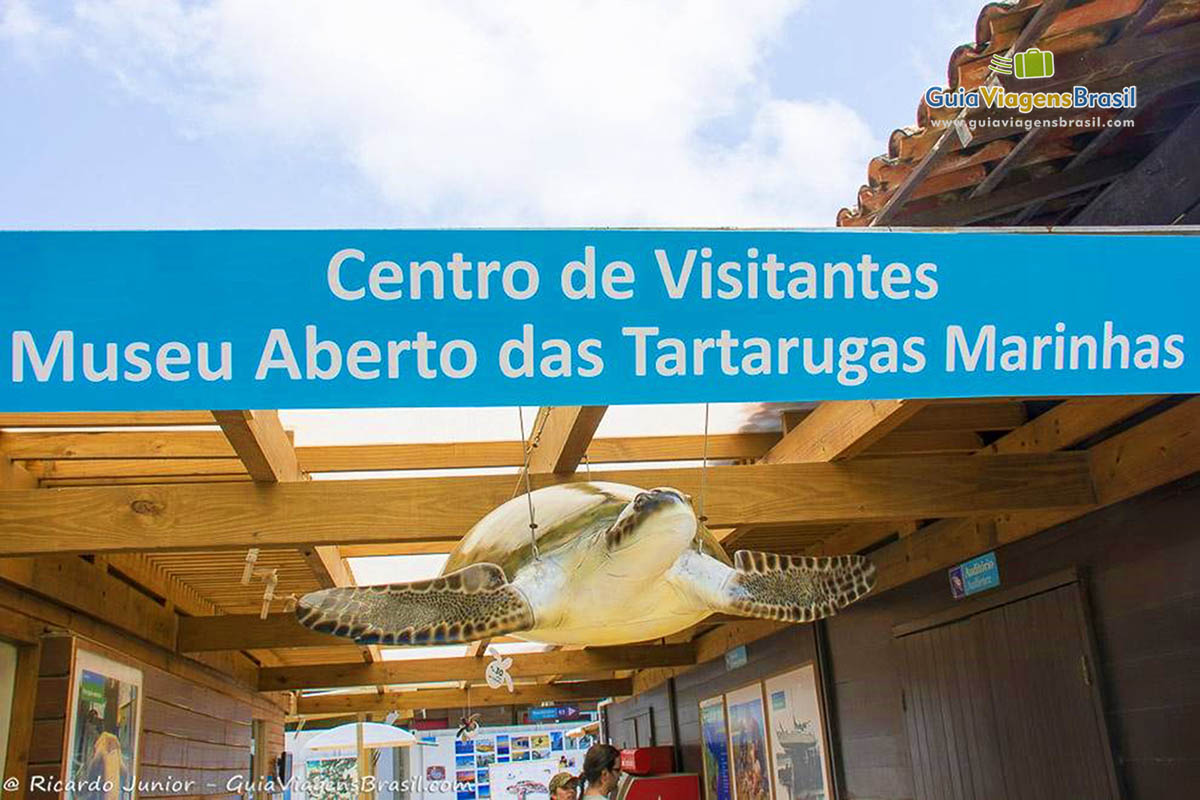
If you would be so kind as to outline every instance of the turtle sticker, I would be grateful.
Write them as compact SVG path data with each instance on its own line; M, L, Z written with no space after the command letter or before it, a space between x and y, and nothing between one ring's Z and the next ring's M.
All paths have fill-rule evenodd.
M508 671L512 664L512 659L503 657L499 654L495 654L494 660L487 665L485 672L485 678L489 688L496 689L506 686L510 693L515 691L513 680Z

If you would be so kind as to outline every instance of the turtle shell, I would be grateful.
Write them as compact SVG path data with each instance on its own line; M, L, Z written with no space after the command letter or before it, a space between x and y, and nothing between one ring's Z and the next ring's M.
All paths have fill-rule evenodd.
M543 557L550 556L557 550L590 537L599 543L602 535L616 520L624 508L642 489L628 485L606 482L573 482L537 489L532 494L538 551ZM533 559L530 531L529 500L523 493L491 511L472 527L449 556L442 572L447 574L476 563L492 563L501 567L510 582L518 570ZM731 563L723 548L706 529L702 529L704 551L727 563Z

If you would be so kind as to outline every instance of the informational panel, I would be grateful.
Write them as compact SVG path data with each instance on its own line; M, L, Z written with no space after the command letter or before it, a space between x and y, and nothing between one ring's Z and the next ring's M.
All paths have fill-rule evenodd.
M506 230L338 231L0 232L0 411L584 404L1164 393L1200 392L1197 358L1200 238L1187 235L1106 235L934 232L671 230Z
M549 796L548 785L551 778L559 772L566 771L578 774L582 765L582 753L576 752L567 757L568 764L564 766L561 760L553 758L494 764L489 768L492 798L502 798L506 800L543 800Z

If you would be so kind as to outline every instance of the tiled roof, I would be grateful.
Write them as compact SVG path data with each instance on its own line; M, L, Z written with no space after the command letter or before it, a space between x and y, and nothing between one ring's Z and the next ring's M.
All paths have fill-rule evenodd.
M892 132L886 154L872 159L854 207L843 209L836 218L839 226L895 225L1060 224L1168 134L1200 101L1200 0L1089 0L1061 3L1050 0L1022 0L984 5L976 24L975 42L955 48L949 62L947 82L949 89L974 89L989 81L991 56L1008 53L1028 26L1045 29L1037 37L1029 30L1021 47L1035 46L1054 53L1057 74L1051 79L1018 81L1002 79L1007 89L1066 90L1081 84L1094 91L1113 91L1128 85L1138 86L1138 108L1130 114L1134 126L1115 133L1107 125L1120 111L1066 112L1089 121L1084 127L1043 128L1035 138L1022 144L1027 130L1011 127L976 127L965 145L951 128L937 126L952 121L960 113L955 109L930 109L921 97L914 126ZM981 110L972 113L972 119L1011 120L1020 116L1011 111ZM1046 184L1045 196L1039 198L1035 182L1071 169L1071 176ZM930 164L910 180L944 134L948 138ZM1028 115L1043 118L1065 115L1059 110ZM880 218L880 213L899 191L902 195ZM1002 171L981 188L991 173L1003 164ZM1029 183L1024 194L1014 188Z

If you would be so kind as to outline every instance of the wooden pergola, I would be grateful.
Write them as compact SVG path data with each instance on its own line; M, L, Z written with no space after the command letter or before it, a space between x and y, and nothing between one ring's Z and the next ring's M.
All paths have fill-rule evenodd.
M247 550L258 547L257 569L276 570L278 598L353 582L346 557L447 552L475 521L514 494L514 476L481 470L522 467L528 445L532 486L587 479L578 469L586 455L591 478L700 492L702 435L595 438L605 407L556 407L541 409L529 441L295 447L275 411L1 414L0 431L0 602L16 609L49 602L235 676L265 692L289 692L293 716L308 717L584 700L633 694L779 628L777 623L716 617L666 640L606 648L560 649L514 656L515 693L487 689L482 680L486 643L475 643L463 657L388 661L375 646L364 648L299 627L279 600L262 620L263 583L241 583ZM710 436L705 512L725 547L808 554L867 552L879 567L877 594L1200 470L1200 398L1175 396L829 401L809 410L780 412L780 431ZM452 469L469 473L448 477L308 480L309 474ZM653 468L606 470L604 464L656 463ZM456 688L412 687L456 680ZM339 689L343 692L303 694L308 689Z

